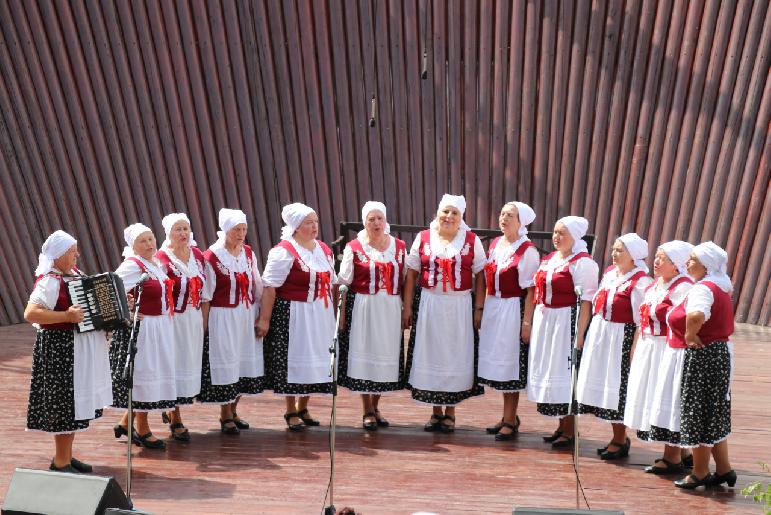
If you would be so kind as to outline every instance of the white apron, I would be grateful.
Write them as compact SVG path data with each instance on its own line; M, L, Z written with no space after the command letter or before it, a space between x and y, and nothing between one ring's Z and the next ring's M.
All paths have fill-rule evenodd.
M243 302L235 307L211 307L209 315L209 355L212 385L227 385L237 383L240 377L264 377L263 350L263 343L262 338L257 338L254 326L257 312L257 308L253 303L247 308Z
M399 363L403 334L401 326L401 313L402 301L399 295L389 295L384 289L375 294L356 294L350 329L347 376L352 378L377 382L397 382L399 378Z
M504 382L520 380L519 358L520 350L520 297L502 298L488 295L485 301L483 315L479 337L479 351L478 376L488 380Z
M75 420L93 419L95 410L102 409L113 404L111 374L109 360L109 346L104 331L93 331L82 334L74 331L74 412Z
M167 400L176 401L177 397L174 367L175 363L173 324L173 318L167 314L156 316L146 316L142 318L137 339L137 353L135 357L134 378L134 386L132 396L133 401L142 402L155 402Z
M628 380L626 404L624 415L624 424L628 427L643 431L649 431L655 390L663 353L668 346L666 342L666 336L652 336L648 334L641 334L638 339L632 361Z
M200 393L203 344L203 324L201 310L197 310L189 304L184 312L174 314L175 353L175 372L177 392L178 397L192 397Z
M290 301L289 340L287 366L287 382L298 384L311 384L331 382L330 371L330 354L329 349L333 342L335 331L335 320L332 300L328 300L328 307L325 307L325 302L322 296L311 302Z
M537 403L566 404L570 401L572 380L570 359L573 342L571 336L571 307L551 308L540 304L535 306L534 315L531 331L528 368L529 372L527 388L529 400Z
M619 410L619 391L621 383L621 371L624 331L624 323L607 321L601 315L595 315L592 320L586 337L577 380L577 401L581 404L612 410Z

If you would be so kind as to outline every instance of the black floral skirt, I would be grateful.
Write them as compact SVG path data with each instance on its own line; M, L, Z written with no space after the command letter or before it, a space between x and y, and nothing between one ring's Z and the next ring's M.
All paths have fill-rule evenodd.
M566 417L569 413L569 403L537 403L536 406L537 412L542 415L552 417ZM574 304L571 308L571 346L574 339L575 341L577 309ZM582 354L582 348L577 353L576 378L577 376ZM573 406L572 413L576 415L578 408L577 402L573 401Z
M351 325L353 314L353 309L357 294L349 290L346 295L345 314L345 325L343 330L338 337L338 384L354 392L375 394L385 392L393 392L404 388L404 345L400 338L399 345L401 349L399 359L399 380L395 382L380 382L368 380L352 378L347 375Z
M624 326L624 332L622 344L621 371L621 378L619 389L619 404L617 409L606 409L594 406L583 404L579 404L579 414L592 414L601 419L615 423L623 423L626 400L627 388L631 362L631 351L637 326L633 323L626 323Z
M109 356L112 375L113 397L113 407L126 409L128 406L128 390L126 382L123 378L123 373L129 346L129 342L131 335L131 328L120 328L113 332L110 348ZM176 405L176 399L174 400L163 400L155 402L140 402L132 400L132 409L138 411L148 411L167 410L174 409ZM136 323L136 331L138 336L141 326L141 322Z
M27 416L27 429L57 434L71 433L84 430L89 427L89 420L75 420L74 387L74 332L69 330L40 329L37 333L33 350L32 371ZM95 410L92 419L101 418L102 410Z
M726 439L731 434L731 402L730 398L731 354L727 342L716 342L699 349L686 348L681 383L681 418L680 445L684 447L712 446Z
M212 385L209 352L209 336L207 332L204 337L201 376L201 392L195 397L199 402L209 404L217 404L221 405L234 402L241 395L256 395L264 392L266 380L265 377L240 377L238 382L225 385Z
M479 377L478 382L495 390L505 392L517 392L525 390L527 385L529 354L529 343L523 341L520 337L519 364L519 373L520 379L508 381L496 381ZM524 320L524 299L520 299L520 321Z
M332 394L333 387L332 382L304 384L288 382L289 329L290 309L290 300L276 298L270 321L270 328L265 338L263 347L265 367L268 384L267 388L272 389L276 394L293 396L297 395L324 394Z
M674 431L656 426L652 426L648 431L637 431L637 438L644 441L663 443L669 445L679 446L681 441L681 436L679 431Z
M478 350L479 340L478 331L474 330L474 359L473 368L475 376L472 385L470 389L458 392L447 392L423 390L413 387L409 382L409 377L412 364L416 333L416 328L419 315L419 310L421 290L420 286L416 285L413 301L413 311L412 328L409 339L407 357L405 368L405 374L406 388L410 390L412 398L417 401L423 403L438 406L453 406L471 397L485 394L483 386L479 384L479 380L476 374L478 367ZM474 306L473 297L470 305Z

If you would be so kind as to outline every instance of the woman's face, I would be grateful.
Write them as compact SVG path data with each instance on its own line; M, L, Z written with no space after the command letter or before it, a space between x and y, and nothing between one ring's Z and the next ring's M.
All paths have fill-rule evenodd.
M443 206L437 213L437 220L439 223L440 232L451 234L457 233L458 229L460 228L462 217L460 210L452 206Z
M611 255L613 264L618 268L624 270L631 270L634 266L634 260L624 245L620 240L616 240L612 246Z
M691 253L687 262L686 263L686 268L688 273L691 277L697 281L701 280L707 275L707 270L705 266L701 263L697 256L693 253Z
M155 254L157 250L156 240L152 232L146 231L137 236L132 247L135 254L149 261Z
M664 281L668 281L673 278L678 274L678 270L676 266L666 254L663 249L659 248L655 255L653 266L654 276L662 278Z
M367 235L371 239L379 239L384 233L387 222L384 214L379 210L373 210L368 213L364 224Z
M170 241L173 248L184 248L189 246L191 228L189 223L183 220L181 220L174 223L169 234Z
M308 242L317 238L319 229L319 221L316 213L311 213L305 217L305 218L295 232L295 239L302 242Z
M226 243L231 247L237 247L243 245L245 242L247 231L247 223L240 223L229 229L226 233Z
M571 251L575 241L565 225L561 222L555 223L552 239L554 248L560 252L567 253Z
M77 244L73 244L64 254L58 258L54 260L54 267L62 272L67 273L72 272L76 265L79 254L77 247Z
M499 226L502 232L509 238L518 236L519 230L522 227L519 219L518 210L515 205L505 204L501 210L499 217Z

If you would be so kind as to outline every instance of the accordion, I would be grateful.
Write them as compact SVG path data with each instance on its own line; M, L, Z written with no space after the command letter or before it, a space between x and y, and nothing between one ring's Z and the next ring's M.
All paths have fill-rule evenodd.
M117 274L111 272L90 276L81 276L66 283L72 303L80 305L84 313L84 319L77 326L76 330L81 333L96 330L111 330L129 326L130 320L130 314L127 299L122 280Z

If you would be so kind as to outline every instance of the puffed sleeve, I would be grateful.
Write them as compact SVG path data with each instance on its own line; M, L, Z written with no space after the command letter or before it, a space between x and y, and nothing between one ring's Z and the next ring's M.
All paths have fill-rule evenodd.
M643 302L645 294L645 290L653 281L652 277L645 276L638 280L630 295L634 323L639 325L640 321L640 307Z
M533 247L529 247L522 256L517 266L518 270L518 274L519 286L522 288L528 288L534 286L534 276L540 265L540 257L538 251Z
M262 277L262 282L265 287L272 287L277 288L283 285L288 275L294 261L294 257L285 249L281 247L274 247L269 252L267 262Z
M252 272L255 282L255 303L259 308L264 288L262 279L257 265L257 261L256 256L252 250Z
M579 286L582 291L581 300L586 301L591 301L598 288L599 265L593 259L586 257L578 260L570 265L571 272L573 279L574 285Z
M201 297L204 302L209 302L212 300L213 296L216 286L216 275L214 270L210 262L206 261L205 266L204 275L205 273L204 283L201 294Z
M410 269L415 271L420 272L421 268L420 250L421 240L418 234L415 239L406 258L405 263L406 267Z
M338 275L338 284L345 285L350 285L352 282L354 274L353 253L350 246L347 244L344 250L339 272Z
M137 284L143 272L137 263L131 260L125 260L118 268L115 272L123 281L125 291L128 292Z
M487 257L483 246L479 237L475 235L474 248L474 258L472 264L472 272L476 274L483 270L485 266Z
M30 303L38 305L50 310L54 310L59 294L60 282L57 277L49 276L45 276L38 281L33 290L28 301Z
M673 306L677 306L682 302L686 295L690 290L694 284L687 282L682 282L671 291L669 295L671 301Z
M698 312L702 312L705 318L705 322L710 319L711 313L711 307L714 302L714 298L710 289L706 285L698 284L692 287L688 294L685 307L687 314Z

